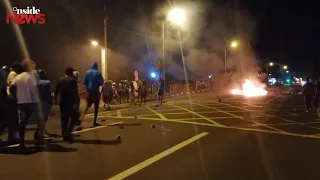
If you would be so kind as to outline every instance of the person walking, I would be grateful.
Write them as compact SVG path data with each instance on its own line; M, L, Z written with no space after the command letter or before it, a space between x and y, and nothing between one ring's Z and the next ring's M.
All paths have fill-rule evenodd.
M146 106L146 100L148 89L147 83L144 79L142 83L139 87L139 92L141 100L140 101L140 106L141 106L143 102Z
M105 82L102 87L102 90L101 91L104 103L104 108L106 108L106 103L107 105L109 110L111 109L109 105L112 101L113 97L113 90L110 83L109 82Z
M93 103L94 105L94 116L93 127L100 126L102 125L98 123L97 122L97 118L99 109L100 95L100 91L99 89L102 85L104 81L102 76L100 72L98 70L98 65L95 61L91 66L90 68L85 74L83 82L85 86L86 90L87 98L86 96L87 106L81 118L80 123L80 127L85 115Z
M25 143L25 134L26 126L31 116L33 115L37 116L36 119L40 121L38 123L39 141L38 142L42 144L43 142L43 135L42 120L39 114L38 108L37 107L39 102L39 98L37 96L37 81L33 73L34 70L33 67L34 62L30 60L23 62L23 68L24 72L16 76L10 89L10 93L17 99L17 103L19 116L19 131L20 143L19 148L22 150L27 150Z
M49 134L46 127L46 123L49 118L49 114L50 114L53 103L51 93L51 84L50 80L48 80L46 72L42 70L39 70L38 73L40 80L38 87L39 94L40 98L41 117L44 121L44 132L46 135L50 135ZM33 137L36 139L38 138L37 135L38 135L37 133L39 129L37 129L35 135L37 136Z
M74 76L73 72L74 72L73 68L69 67L65 69L65 76L61 78L58 82L55 90L54 103L58 105L58 98L60 99L59 102L60 112L61 128L62 132L63 140L67 142L73 142L73 139L72 132L79 119L79 108L78 104L80 100L76 78Z
M311 84L310 79L308 76L306 79L306 82L303 86L303 92L306 108L306 112L309 112L312 108L312 97L314 93L314 87L312 83Z

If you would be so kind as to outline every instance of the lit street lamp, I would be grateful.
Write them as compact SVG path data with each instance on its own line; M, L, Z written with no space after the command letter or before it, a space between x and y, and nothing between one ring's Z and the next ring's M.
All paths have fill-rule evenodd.
M104 79L105 81L107 77L106 74L106 52L105 48L101 47L101 70L102 76ZM91 44L96 47L97 46L100 44L96 41L91 41Z
M172 23L177 26L182 26L185 21L185 13L183 9L178 8L174 8L169 10L166 16L166 20ZM165 58L165 21L163 21L162 24L162 42L163 46L162 49L163 53L162 66L163 71L162 74L164 81L165 79L165 62L164 64Z
M269 70L269 65L271 67L275 64L272 62L270 62L267 67L268 80L269 82L269 75L270 77Z
M167 20L175 24L180 26L184 23L185 19L185 14L184 10L183 10L179 8L174 8L170 10L167 15Z
M97 46L98 44L98 42L97 41L93 41L90 43L94 46Z
M286 66L285 64L282 68L282 81L284 85L284 70L287 70L288 68L287 64ZM289 72L288 70L287 73Z
M239 44L235 41L234 40L231 44L231 47L236 48L238 45Z
M227 60L227 51L229 47L227 45L225 48L225 52L224 67L225 72L226 74ZM233 41L230 43L230 47L233 48L237 48L238 46L238 42L237 41Z

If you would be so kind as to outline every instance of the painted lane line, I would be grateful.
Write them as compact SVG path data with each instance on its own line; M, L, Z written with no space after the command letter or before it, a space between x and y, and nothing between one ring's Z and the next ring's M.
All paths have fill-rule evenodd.
M172 105L170 106L173 106L179 108L195 115L204 119L205 120L206 120L217 126L224 126L220 124L202 115L190 110L186 109L185 108L170 104Z
M221 110L216 108L204 105L196 103L193 103L193 104L204 107L210 109L223 113L231 116L236 118L243 119L243 117L235 115L235 114L230 113L226 111Z
M231 113L226 112L212 107L200 104L198 104L198 105L209 108L209 109L213 109L221 112L232 116L234 117L238 117L238 118L243 120L244 121L250 122L256 124L260 125L273 130L284 133L288 133L286 132L273 127L266 125L253 121L248 120L243 118L243 117L235 115ZM249 112L251 112L251 110L246 110Z
M296 125L303 125L303 123L277 123L273 124L265 124L263 125L272 126L281 126ZM253 125L250 126L256 127L257 126L261 126L257 124Z
M240 102L241 104L248 105L254 107L262 108L261 107L263 106L260 106L252 104Z
M273 101L281 97L283 97L283 95L279 95L277 96L273 98L272 98L265 103L268 104Z
M202 133L197 135L174 146L152 157L130 168L110 178L107 179L110 180L118 180L126 178L139 171L154 163L171 154L192 143L209 134L210 133L204 132Z
M87 128L79 131L75 131L71 134L76 134L80 133L94 130L103 128L107 127L107 125L103 125L101 126L94 127L92 128Z
M120 110L117 110L117 117L122 117L122 114Z
M152 112L160 117L161 119L166 120L167 118L160 113L152 109L148 106L145 107L150 110Z
M288 119L275 116L266 114L265 116L270 117L281 120L293 123L295 123L295 122Z
M213 124L201 123L198 122L184 121L166 120L149 118L148 118L143 118L139 120L144 120L161 121L174 122L188 124L200 125L204 126L208 126L212 127L229 129L247 131L256 132L274 134L283 135L297 137L309 138L316 139L320 139L319 133L316 137L316 135L308 135L300 134L285 132L274 131L261 129L248 128L232 126L222 126L224 127L217 126Z
M21 144L17 143L19 144L8 145L10 146L4 146L4 148L10 148L17 147ZM43 139L47 140L51 140L54 138L50 137L48 137Z

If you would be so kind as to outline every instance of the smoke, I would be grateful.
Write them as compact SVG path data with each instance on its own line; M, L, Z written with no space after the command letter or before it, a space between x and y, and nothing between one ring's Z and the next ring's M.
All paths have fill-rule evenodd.
M183 78L178 73L183 73L181 63L182 59L180 51L179 43L180 39L185 57L185 62L188 74L190 79L197 78L207 78L208 74L212 74L216 77L222 78L220 76L224 70L224 66L225 50L227 54L227 69L233 72L228 75L235 80L240 74L245 78L257 77L259 69L255 54L251 47L254 37L255 23L244 7L239 7L235 4L220 4L207 1L187 2L180 2L176 1L174 6L185 10L185 22L180 26L168 22L164 16L172 6L163 7L157 10L151 23L149 20L148 33L148 41L152 47L155 60L162 57L162 44L163 42L161 28L162 23L164 23L165 29L164 36L165 34L165 64L167 72L177 78ZM230 44L232 40L237 40L240 45L236 48L231 48ZM178 36L178 27L181 34L181 40Z
M185 79L180 48L180 42L189 79L207 78L209 74L213 74L214 79L221 79L220 75L223 74L225 52L227 48L227 69L234 72L229 76L236 77L242 72L244 76L255 76L257 72L257 61L251 46L254 36L255 24L245 8L238 6L234 3L214 2L207 0L189 1L175 0L175 3L150 2L138 3L132 0L124 7L120 1L107 2L108 20L108 41L107 54L109 77L115 81L123 78L134 79L133 73L136 68L140 77L147 77L152 69L157 68L161 73L163 61L166 73L177 79ZM92 48L89 43L90 38L96 39L103 46L103 10L101 4L91 4L86 1L62 3L62 1L43 3L39 0L34 0L33 3L47 14L47 23L41 26L30 26L28 34L32 34L27 42L32 57L42 69L49 71L48 75L55 78L63 74L65 66L72 66L79 70L81 74L85 72L93 61L100 61L100 50ZM168 21L166 17L167 11L174 6L185 10L185 20L180 27ZM229 43L234 39L239 42L239 47L235 49L230 48ZM162 24L164 24L164 40L162 36ZM164 58L163 55L163 39L164 41ZM178 36L178 28L181 36Z

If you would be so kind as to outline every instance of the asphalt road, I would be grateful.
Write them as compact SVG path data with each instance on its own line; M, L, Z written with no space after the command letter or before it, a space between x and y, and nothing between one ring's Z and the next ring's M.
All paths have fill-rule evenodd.
M92 121L92 114L87 114L84 125L86 129L75 133L76 139L73 144L61 142L61 138L57 137L44 148L34 146L30 140L28 146L34 149L33 153L26 155L19 154L15 145L3 148L0 152L0 180L7 180L29 179L38 180L60 180L64 179L91 180L124 179L189 179L197 179L272 180L315 180L320 179L319 169L320 165L320 120L316 111L306 113L301 95L273 95L257 98L243 98L239 96L223 95L218 95L214 93L205 93L187 96L182 96L170 99L159 108L155 106L155 102L148 102L147 106L127 108L127 105L115 106L112 111L106 111L101 108L99 119L103 126L95 128L90 128ZM48 130L54 134L60 134L60 127L58 114L55 109L54 114L48 122ZM36 125L29 125L26 139L31 139ZM116 135L121 135L121 139L117 140ZM117 125L111 125L119 122L123 124Z

